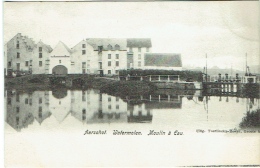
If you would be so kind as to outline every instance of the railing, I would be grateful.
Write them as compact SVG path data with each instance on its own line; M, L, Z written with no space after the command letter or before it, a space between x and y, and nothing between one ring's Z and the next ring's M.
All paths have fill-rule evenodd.
M179 75L154 75L138 76L132 76L129 75L125 76L119 76L119 79L122 80L135 80L146 81L157 82L155 81L164 82L170 82L175 81L179 82L180 80L180 79Z

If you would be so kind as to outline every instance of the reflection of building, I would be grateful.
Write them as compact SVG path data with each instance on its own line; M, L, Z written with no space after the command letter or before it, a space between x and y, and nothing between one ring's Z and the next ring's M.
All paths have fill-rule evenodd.
M126 103L121 99L118 97L111 96L106 94L98 94L98 102L99 106L97 110L96 111L92 111L92 113L88 119L88 123L107 123L122 122L126 122L127 120L127 103Z
M69 91L64 88L65 89L56 89L52 91L50 91L49 98L50 105L49 106L50 111L54 117L55 117L57 121L61 123L69 114L71 109L71 103L70 94L68 94Z
M127 116L129 124L130 123L134 122L140 123L147 122L151 122L152 120L152 113L150 109L147 109L146 104L142 103L143 104L133 105L128 105L128 116Z
M129 97L128 102L118 97L112 96L107 94L103 94L96 90L68 90L65 88L57 88L51 91L37 91L29 93L25 93L14 91L7 91L6 97L7 109L6 122L11 126L18 131L33 123L35 119L40 124L51 115L54 116L59 123L63 122L66 118L72 116L81 122L86 123L116 123L139 122L151 122L153 117L153 109L172 109L181 108L182 104L181 96L175 95L159 94L139 96L137 97ZM132 100L133 100L140 103L133 103Z
M48 98L48 94L44 94L46 93L41 91L36 91L32 93L24 93L13 91L8 91L7 94L7 107L6 118L6 122L16 130L19 131L23 128L25 128L29 125L33 123L35 118L40 124L44 121L44 120L50 116L51 114L49 110Z
M36 44L32 39L18 33L18 34L11 39L5 46L4 53L7 58L5 61L5 69L9 68L9 75L14 71L31 72L34 74L96 74L107 75L118 74L119 70L130 69L132 68L137 69L155 69L178 70L182 70L182 63L180 54L151 53L152 47L151 39L147 38L89 38L81 41L72 48L67 47L64 43L59 42L53 50L50 46L45 44L41 41Z

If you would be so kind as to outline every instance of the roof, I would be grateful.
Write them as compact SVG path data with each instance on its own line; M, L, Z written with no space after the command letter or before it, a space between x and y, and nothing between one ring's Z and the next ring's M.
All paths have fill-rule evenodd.
M66 48L69 53L71 53L71 50L68 46L67 48L67 44L66 46L63 42L60 41L59 43L60 43Z
M182 63L181 56L180 54L157 53L146 53L144 57L144 65L147 66L167 67L182 67Z
M115 46L118 45L119 45L120 50L126 50L126 39L122 38L88 38L90 39L86 39L87 43L91 45L94 49L94 50L98 50L98 46L103 46L103 50L107 50L110 48L107 46L111 45L112 46L112 50L115 50Z
M150 38L131 38L127 39L127 47L131 48L130 47L134 48L143 47L148 47L146 48L152 47L151 40Z
M40 40L37 44L40 44L44 46L45 48L46 46L46 48L49 53L53 51L52 50L51 46L44 43Z
M59 42L56 46L52 51L51 54L54 55L58 56L65 55L69 56L71 54L71 50L62 42L60 40Z

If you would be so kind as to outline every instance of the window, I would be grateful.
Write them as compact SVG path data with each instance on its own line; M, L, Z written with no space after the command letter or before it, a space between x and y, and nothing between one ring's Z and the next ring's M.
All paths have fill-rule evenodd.
M119 66L119 61L116 61L116 66Z
M19 49L19 41L17 41L16 48Z
M61 63L61 60L59 60L59 63Z
M39 66L42 67L42 61L39 61Z
M19 100L19 93L17 93L16 96L16 102L19 102L20 98Z
M108 61L108 66L111 66L111 61Z
M16 107L16 112L19 113L20 112L20 108L18 107Z
M138 59L141 59L141 54L138 54Z
M28 98L25 99L25 104L28 104L29 100L28 102Z
M82 101L85 102L86 100L86 95L85 91L82 91Z
M39 112L39 118L42 118L42 112Z
M98 51L99 53L102 52L103 48L103 46L98 46Z
M10 69L11 65L11 61L8 62L8 66Z
M119 105L116 105L116 109L119 109Z
M20 63L17 63L16 66L18 67L16 67L19 72L20 70Z
M119 101L119 97L116 97L116 101L118 102Z
M21 53L17 52L17 58L20 58L20 54Z
M39 47L39 52L42 52L42 47Z
M86 48L86 45L84 44L82 44L82 48Z
M85 55L86 54L86 50L82 50L82 55Z
M141 47L138 47L138 52L141 52Z
M99 69L102 69L102 62L99 62Z
M111 74L111 70L108 70L108 74Z
M108 48L108 50L112 50L112 47L109 43Z
M19 123L19 117L16 117L17 126Z
M42 107L39 107L39 112L42 112Z
M42 102L42 98L39 98L39 104L43 103Z
M147 46L146 51L147 52L149 52L149 48Z
M108 59L111 59L111 54L108 54Z
M111 97L108 97L108 102L111 102Z
M25 66L28 67L29 65L29 61L25 61Z
M39 53L39 58L42 58L42 53Z
M119 70L116 70L115 73L118 74L119 72Z
M130 47L129 50L129 52L132 52L132 47Z
M108 105L108 109L112 110L111 109L111 105Z
M85 69L86 67L86 62L82 62L82 69Z
M138 62L138 67L141 67L141 61Z
M13 104L10 102L12 102L11 98L8 98L8 105L9 105Z
M115 50L120 50L120 47L117 43L115 46Z
M116 59L119 59L119 54L116 54Z

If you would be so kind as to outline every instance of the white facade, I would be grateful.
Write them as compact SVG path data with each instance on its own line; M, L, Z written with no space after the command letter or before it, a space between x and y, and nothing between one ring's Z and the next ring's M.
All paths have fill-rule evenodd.
M50 54L49 61L49 74L53 74L53 69L58 66L58 65L63 66L67 69L67 73L70 74L72 70L71 69L71 52L70 50L64 43L60 42L57 45Z
M46 45L41 41L35 44L33 40L19 33L5 45L5 69L7 73L8 70L15 71L21 71L30 72L34 74L94 74L115 75L119 74L119 70L134 69L152 69L175 70L182 70L182 66L164 66L153 64L155 65L146 65L146 54L152 54L152 48L151 39L120 39L96 38L92 38L80 41L79 43L72 48L67 47L63 42L59 42L53 50L50 46Z

